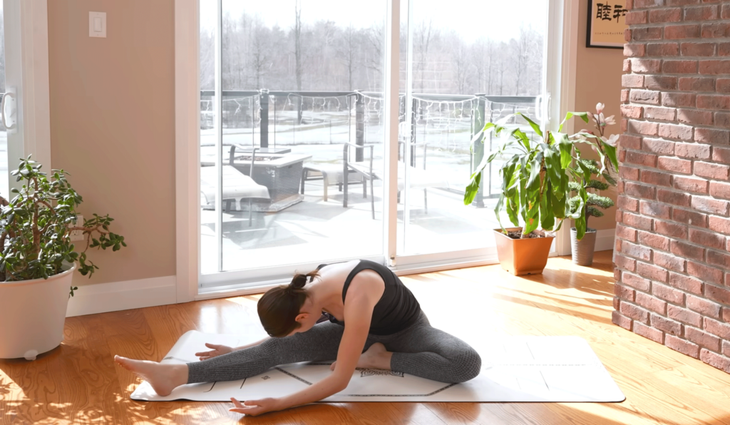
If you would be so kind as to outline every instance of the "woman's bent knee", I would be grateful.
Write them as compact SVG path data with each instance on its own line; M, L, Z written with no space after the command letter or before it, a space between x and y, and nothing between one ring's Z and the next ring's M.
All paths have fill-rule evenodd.
M463 352L455 359L455 363L453 382L459 383L468 381L477 377L481 371L481 357L476 351L470 347L470 349Z

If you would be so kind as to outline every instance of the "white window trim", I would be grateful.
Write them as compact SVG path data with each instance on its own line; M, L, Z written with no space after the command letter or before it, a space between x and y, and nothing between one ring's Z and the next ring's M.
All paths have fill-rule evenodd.
M200 218L198 206L199 178L197 171L199 162L199 62L198 55L199 33L199 0L175 0L175 45L176 143L176 215L177 302L185 302L193 300L258 292L281 282L277 280L261 281L261 286L226 290L199 294L200 264L199 240ZM553 95L550 111L552 118L575 102L573 82L575 73L575 51L577 44L577 20L578 0L549 0L549 42L554 54L549 56L548 65L554 75L561 75L560 81L556 78L547 83L562 87L546 87ZM402 274L471 266L497 262L495 249L484 248L453 253L401 256L397 257L396 272ZM384 223L384 254L391 262L395 252L396 223L394 214L390 214L393 219ZM388 0L390 28L399 25L400 2L405 0ZM557 244L557 254L563 254L566 238L560 235ZM386 199L388 209L397 208L394 201L395 191L390 190L391 197ZM398 58L398 50L391 52L389 45L386 52L390 57L386 64ZM397 137L397 125L385 131L390 138ZM386 90L391 92L398 89L387 84ZM398 77L397 70L391 69L389 74ZM231 272L229 276L234 276L240 272Z

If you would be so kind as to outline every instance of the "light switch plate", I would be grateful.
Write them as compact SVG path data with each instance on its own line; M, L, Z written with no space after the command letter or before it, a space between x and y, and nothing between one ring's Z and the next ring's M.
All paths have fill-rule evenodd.
M106 38L106 12L89 12L89 37Z

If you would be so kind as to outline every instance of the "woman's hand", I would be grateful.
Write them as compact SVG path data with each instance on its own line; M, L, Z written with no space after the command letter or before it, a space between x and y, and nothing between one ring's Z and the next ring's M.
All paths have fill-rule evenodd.
M268 398L257 400L247 400L242 403L232 397L231 400L235 407L229 409L229 411L252 416L257 416L269 412L279 410L278 404L278 400L273 398Z
M205 346L212 349L212 351L208 351L195 353L195 356L199 357L200 361L211 359L211 358L226 354L234 351L232 347L227 346L223 345L218 345L207 343L205 343Z

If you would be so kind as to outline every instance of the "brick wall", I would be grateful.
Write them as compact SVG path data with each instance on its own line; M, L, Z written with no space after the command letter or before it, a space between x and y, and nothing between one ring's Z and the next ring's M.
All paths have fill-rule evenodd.
M619 153L621 162L616 221L614 323L638 334L730 373L730 2L703 0L626 0L628 9L623 82L621 97L623 119Z

